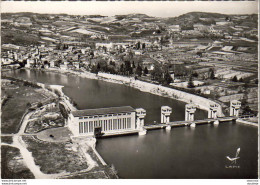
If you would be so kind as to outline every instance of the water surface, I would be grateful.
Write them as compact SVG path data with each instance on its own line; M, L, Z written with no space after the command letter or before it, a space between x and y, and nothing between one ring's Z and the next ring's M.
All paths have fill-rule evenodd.
M161 106L167 105L173 108L173 112L171 115L170 120L176 121L179 120L184 120L185 116L185 111L184 113L186 103L172 99L155 95L149 93L143 92L137 89L123 85L92 79L85 78L74 75L68 75L50 72L35 70L22 69L20 70L15 70L3 73L4 74L25 79L28 80L48 84L63 85L64 87L63 89L64 93L74 100L77 104L77 109L100 108L107 107L126 106L130 105L134 108L142 108L146 109L147 115L145 119L145 124L150 124L156 122L160 122L160 116ZM207 112L202 110L198 109L195 114L195 119L202 119L207 117Z
M118 171L118 175L122 178L146 179L153 178L176 178L180 179L193 178L253 178L257 178L258 156L258 143L257 141L258 135L256 127L242 125L238 123L227 122L222 123L218 126L208 125L200 125L195 128L183 127L173 128L171 131L161 130L148 131L147 135L143 136L134 135L130 136L99 139L97 145L97 149L105 161L110 164L114 164ZM231 163L226 158L226 156L235 157L236 152L239 147L241 148L238 160L234 168L227 168Z
M257 128L229 122L227 123L222 123L218 126L208 125L197 126L195 129L187 127L174 128L170 131L162 130L149 131L147 135L143 136L129 136L99 139L97 145L97 150L108 164L114 164L121 178L222 178L257 178L258 142ZM77 109L97 108L129 105L135 108L143 107L148 112L144 122L147 124L160 121L160 109L162 105L167 105L173 108L173 112L171 116L171 120L184 120L184 115L185 103L175 100L146 93L133 88L122 85L96 80L79 77L75 75L68 75L51 72L21 69L3 73L7 75L47 84L64 85L63 92L77 103ZM240 168L225 168L231 164L226 158L226 156L234 157L238 147L242 148L236 166ZM207 112L200 110L196 110L195 119L202 119L207 117Z

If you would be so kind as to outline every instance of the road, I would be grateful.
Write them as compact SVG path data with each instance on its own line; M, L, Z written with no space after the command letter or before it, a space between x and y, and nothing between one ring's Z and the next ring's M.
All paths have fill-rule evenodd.
M36 179L55 179L64 177L69 176L73 173L61 172L63 173L53 174L46 174L42 172L41 173L40 166L36 165L33 157L31 152L27 149L27 144L23 141L22 136L29 135L34 135L36 134L31 134L25 133L26 127L31 116L34 112L35 111L27 113L23 117L21 121L21 125L19 130L18 133L14 134L1 134L1 136L12 136L13 138L13 143L9 144L7 143L1 142L1 146L10 146L19 149L25 165L26 165L33 174ZM85 152L87 147L82 144L79 147L85 158L87 163L88 163L88 168L78 172L80 173L84 172L84 173L89 171L93 169L94 167L98 166L97 164L88 153Z

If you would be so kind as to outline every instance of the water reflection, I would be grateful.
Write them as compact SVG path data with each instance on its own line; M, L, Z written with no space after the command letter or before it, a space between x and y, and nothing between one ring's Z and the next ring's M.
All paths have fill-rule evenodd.
M123 178L257 178L257 172L258 146L257 140L258 136L257 132L257 128L231 123L225 123L217 126L211 125L202 125L195 128L186 127L174 128L170 131L162 130L149 131L147 135L143 136L130 136L102 139L98 141L97 149L106 162L114 165L119 172L119 176ZM172 120L184 120L184 109L185 103L167 98L160 97L125 86L106 82L78 77L74 75L63 75L50 72L40 72L32 69L30 73L25 70L16 70L14 71L4 72L9 75L43 83L62 85L64 86L64 93L73 99L78 105L78 109L94 108L129 105L135 108L141 107L147 110L146 123L160 122L160 107L164 105L172 107L173 112L170 118ZM228 169L224 167L228 164L226 156L234 154L239 146L241 149L239 163L240 169ZM195 119L202 119L207 117L207 112L197 109L195 115Z
M257 178L257 129L252 127L236 124L229 123L223 123L216 127L212 125L200 125L195 128L185 127L174 128L170 131L160 130L149 131L147 135L143 136L130 136L105 139L98 140L97 149L108 164L114 164L119 172L119 176L123 178ZM227 155L232 155L239 146L241 149L241 159L237 162L241 168L239 169L227 169L224 167L230 163L226 158Z
M115 84L107 82L84 78L73 75L58 74L58 73L34 70L22 69L20 70L11 71L5 74L13 76L18 76L22 78L34 81L50 84L55 84L64 86L63 90L65 94L72 98L77 104L78 109L97 108L119 106L125 106L129 105L135 108L142 108L146 109L147 113L145 120L145 124L149 124L154 123L155 120L158 124L160 121L160 116L161 106L166 105L172 107L173 111L170 117L170 120L184 120L184 115L185 103L171 99L157 96L149 93L142 92L136 89L118 84ZM202 119L208 116L205 111L198 109L195 114L195 119ZM31 71L29 76L27 71Z

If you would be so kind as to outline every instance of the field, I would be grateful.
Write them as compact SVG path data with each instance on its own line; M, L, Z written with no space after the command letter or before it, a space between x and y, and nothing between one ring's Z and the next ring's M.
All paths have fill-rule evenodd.
M118 178L115 171L114 167L106 166L102 165L91 146L84 141L73 141L64 140L63 136L59 136L61 128L56 129L52 129L53 131L52 135L54 135L57 140L53 141L43 141L36 138L36 136L23 136L23 139L27 145L27 149L31 152L34 159L36 165L40 166L41 171L46 174L60 174L59 178L64 179L105 179ZM43 140L48 140L47 138Z
M27 167L23 164L20 154L19 149L13 147L7 146L1 146L1 178L4 179L33 179L34 177L33 175Z
M13 81L9 81L9 83L8 80L4 83L3 82L1 87L2 93L1 98L6 97L5 101L2 104L2 112L1 133L9 133L7 134L13 133L17 133L19 129L21 119L28 108L28 103L31 105L37 105L37 103L46 100L47 97L42 93L44 93L42 89L33 87L26 85L22 82Z
M38 44L39 39L37 35L26 33L26 29L25 31L17 30L6 29L2 29L1 33L2 43L5 44L5 43L8 44L22 45L25 44L25 45Z
M104 179L109 178L117 178L112 169L108 166L103 166L100 162L90 145L86 143L84 144L75 143L71 141L69 132L64 131L64 120L56 103L53 96L44 90L23 81L18 80L2 79L2 130L2 134L8 134L1 137L2 144L2 165L2 178L11 179L34 178L34 176L31 172L25 165L19 149L9 146L3 144L13 144L12 133L17 133L19 129L21 120L25 112L31 109L35 109L40 104L51 103L35 111L30 118L29 123L25 129L31 133L35 133L42 131L36 135L22 137L27 146L27 150L32 153L36 165L38 165L43 173L48 174L59 174L58 178L100 178ZM42 137L37 138L38 135Z
M88 168L88 165L84 157L77 151L77 147L70 143L57 143L45 142L38 140L33 137L29 136L23 136L23 140L25 141L28 146L27 148L32 154L35 160L36 165L40 165L40 169L43 173L50 174L66 172L77 172Z
M1 143L13 144L11 143L13 143L13 139L12 136L1 136Z

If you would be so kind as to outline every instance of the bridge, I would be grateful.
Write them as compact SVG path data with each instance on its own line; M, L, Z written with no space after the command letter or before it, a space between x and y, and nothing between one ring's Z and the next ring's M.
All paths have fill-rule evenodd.
M241 105L241 101L234 100L230 102L230 115L225 117L217 117L221 114L218 114L218 104L211 104L209 105L208 114L208 118L200 120L194 120L194 115L198 106L193 104L186 104L185 107L185 120L179 121L170 121L170 116L172 112L172 108L168 106L162 106L161 109L161 122L158 124L144 124L144 118L146 115L146 111L143 109L137 110L136 119L136 128L131 130L124 130L114 131L110 133L103 134L102 137L106 137L118 135L123 135L134 134L145 135L148 130L163 129L171 130L172 128L177 127L195 127L198 125L209 124L218 125L219 123L228 122L234 122L240 118L239 114Z
M144 126L144 129L148 130L161 129L161 128L178 127L191 126L193 124L197 125L208 124L213 124L219 122L223 122L234 121L238 118L236 117L220 117L216 119L210 118L201 120L187 121L177 121L166 123L162 123L158 124L148 125Z
M96 130L87 133L87 136L104 137L111 137L115 136L135 134L144 135L146 134L148 130L161 129L171 130L174 127L195 127L198 125L208 124L219 125L219 123L228 122L232 122L239 121L240 116L240 112L241 102L236 100L230 101L230 116L220 117L219 109L219 105L217 103L213 103L209 104L208 113L208 118L203 119L199 120L194 120L194 117L196 110L199 107L196 105L191 103L185 105L185 119L181 121L170 121L170 116L172 112L172 108L168 106L161 106L161 120L159 124L150 124L148 123L144 124L144 120L146 115L146 109L140 108L134 109L133 118L134 122L132 127L118 127L114 125L118 124L115 120L119 120L118 117L113 118L113 121L110 117L110 122L106 122L106 124L110 125L108 130L102 132L100 125L92 125ZM70 103L66 96L63 95L62 98L63 101L60 102L68 112L71 112L73 106ZM79 120L76 124L75 130L78 130ZM100 121L97 117L96 123L99 121L102 125L102 120ZM119 124L124 125L127 122L121 122L121 120ZM92 123L89 122L88 124L93 124L93 120ZM93 119L93 117L89 118Z
M183 127L187 126L188 127L193 127L191 126L192 124L199 125L210 124L227 122L231 121L235 121L238 117L232 116L228 117L220 117L216 119L211 118L207 119L191 121L175 121L167 123L152 124L146 125L143 126L143 129L148 130L164 129L168 129L168 131L170 126L170 128L177 127ZM99 137L110 137L126 135L138 134L140 131L139 129L136 129L132 130L124 130L114 131L110 133L106 133Z

